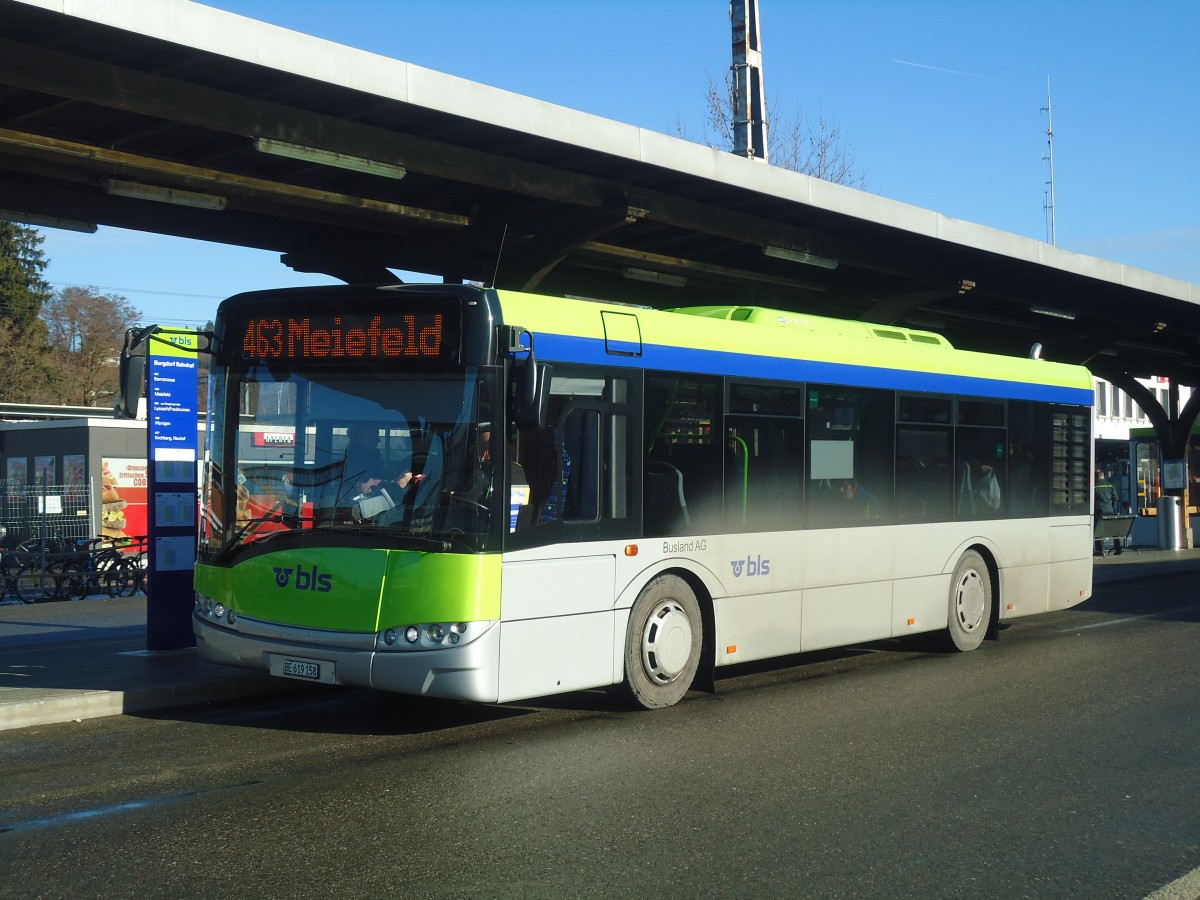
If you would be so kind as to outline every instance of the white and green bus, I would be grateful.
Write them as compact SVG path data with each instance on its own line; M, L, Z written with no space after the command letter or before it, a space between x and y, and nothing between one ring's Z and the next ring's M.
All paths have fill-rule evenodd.
M447 698L500 702L619 684L637 704L651 708L675 704L690 687L712 687L717 666L924 632L942 632L949 648L972 650L1009 619L1072 606L1091 592L1091 376L1081 367L961 351L933 333L747 307L653 309L453 285L314 288L238 295L222 303L216 321L194 630L204 658L288 677Z

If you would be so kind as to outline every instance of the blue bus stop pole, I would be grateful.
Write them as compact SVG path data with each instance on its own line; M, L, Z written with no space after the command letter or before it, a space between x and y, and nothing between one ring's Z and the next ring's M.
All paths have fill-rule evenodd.
M194 604L193 579L197 533L198 395L197 332L159 328L149 340L147 384L148 542L147 649L151 651L179 649L196 645L190 621Z

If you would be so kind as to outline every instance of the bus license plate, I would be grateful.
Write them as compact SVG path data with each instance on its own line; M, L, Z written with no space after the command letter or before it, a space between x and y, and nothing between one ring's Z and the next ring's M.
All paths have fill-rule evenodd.
M283 658L276 673L285 677L317 681L322 680L322 666L320 662L301 659Z

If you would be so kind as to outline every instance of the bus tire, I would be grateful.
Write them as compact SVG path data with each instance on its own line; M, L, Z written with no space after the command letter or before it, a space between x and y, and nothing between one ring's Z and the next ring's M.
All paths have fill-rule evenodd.
M674 575L660 575L643 589L631 609L624 651L625 690L636 705L646 709L664 708L676 704L690 688L697 672L703 637L703 624L700 609L694 593L684 580Z
M963 554L955 568L950 587L948 616L947 643L949 649L966 652L978 648L984 639L990 624L993 603L991 574L987 564L978 552L970 550Z

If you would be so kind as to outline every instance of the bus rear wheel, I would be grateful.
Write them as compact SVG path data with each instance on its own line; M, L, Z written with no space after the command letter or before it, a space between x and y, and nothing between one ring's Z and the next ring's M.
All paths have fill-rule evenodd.
M978 648L984 639L990 623L993 603L991 575L987 564L978 552L972 550L964 553L955 568L951 583L949 599L949 618L947 634L950 650L969 651Z
M674 575L661 575L643 589L631 609L624 651L625 689L634 703L646 709L664 708L676 704L690 688L698 669L703 633L701 613L694 593L684 580Z

